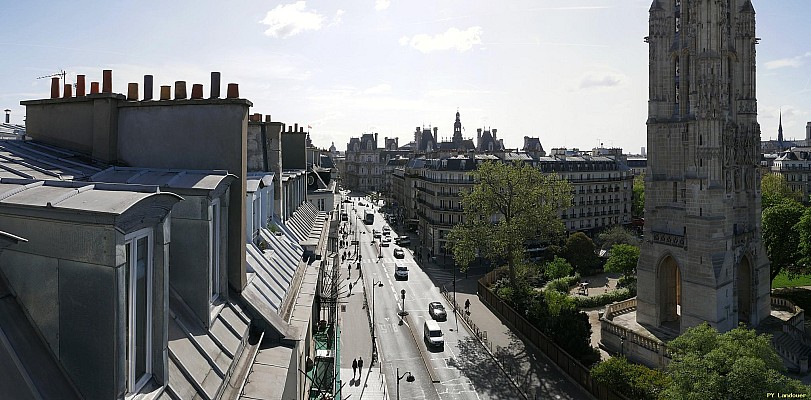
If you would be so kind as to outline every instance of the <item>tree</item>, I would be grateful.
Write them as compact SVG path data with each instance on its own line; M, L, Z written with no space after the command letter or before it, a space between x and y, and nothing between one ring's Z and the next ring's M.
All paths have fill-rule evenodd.
M797 381L789 379L779 373L784 369L781 359L770 344L770 334L757 335L754 330L746 329L743 325L721 335L706 323L689 329L683 334L669 343L669 347L676 352L673 359L665 370L672 380L672 384L665 390L662 397L667 398L692 399L764 399L769 392L796 393L811 394L811 390Z
M575 268L582 275L588 275L591 269L596 268L599 264L599 260L595 252L595 246L592 240L582 232L577 232L570 235L567 240L563 252L564 256Z
M795 267L795 272L809 273L811 268L811 208L806 208L803 213L799 221L795 225L792 230L793 232L797 232L799 236L798 252Z
M787 199L798 202L802 201L802 193L791 189L784 176L780 174L768 173L761 178L762 209L765 210Z
M608 250L613 246L617 244L627 244L637 246L640 244L640 240L634 232L620 225L615 225L599 234L598 237L601 249Z
M599 363L591 369L591 377L631 399L654 400L670 385L670 378L661 371L649 368L645 366L631 363L624 357L613 357Z
M628 279L634 275L640 254L640 249L635 246L627 244L618 244L611 248L611 254L604 267L605 271L610 272L622 273Z
M553 260L547 263L544 268L544 276L549 280L561 278L568 276L573 272L573 268L569 262L562 258L556 256Z
M799 259L798 248L800 241L799 232L793 229L804 213L804 207L796 201L788 199L784 199L762 211L762 236L767 255L771 263L770 277L772 281L782 271L792 272Z
M455 226L448 235L455 262L465 270L477 255L494 262L505 260L509 271L510 285L517 290L520 285L516 270L525 253L525 243L532 241L549 242L565 230L559 215L560 211L570 205L572 200L570 184L556 174L543 174L536 168L528 164L520 163L507 164L499 162L484 162L473 174L476 182L471 191L462 195L464 222Z
M632 217L636 218L640 218L644 217L644 210L645 192L644 181L645 175L641 174L634 177L634 180L632 188Z

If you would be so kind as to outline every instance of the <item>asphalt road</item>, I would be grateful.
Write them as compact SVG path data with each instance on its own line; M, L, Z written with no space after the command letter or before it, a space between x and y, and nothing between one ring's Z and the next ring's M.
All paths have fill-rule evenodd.
M350 211L351 228L357 231L364 282L370 304L373 310L380 362L387 381L390 398L396 398L398 380L397 370L401 377L409 372L416 378L412 383L403 378L399 382L400 399L517 399L521 396L483 348L450 311L447 321L438 322L444 333L445 345L444 350L427 349L423 336L423 322L430 318L427 307L429 302L438 301L444 304L447 311L452 310L432 281L419 266L407 248L404 259L394 259L393 250L399 246L393 243L387 247L378 247L380 240L373 241L373 229L380 231L385 223L381 214L376 213L374 225L367 225L362 222L363 210L370 210L370 203L364 199L365 207L359 207L355 197L355 212ZM394 276L394 265L406 265L409 270L408 279L397 281ZM404 307L408 315L403 318L398 314ZM406 291L405 302L401 297L401 289ZM373 285L381 281L384 286Z

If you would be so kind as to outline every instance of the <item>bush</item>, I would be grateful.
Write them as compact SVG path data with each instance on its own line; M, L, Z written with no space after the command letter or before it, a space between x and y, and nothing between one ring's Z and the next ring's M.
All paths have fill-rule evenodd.
M573 268L569 262L564 259L559 257L555 257L552 261L549 262L544 265L544 276L548 279L552 280L562 278L571 275Z
M578 282L580 281L580 274L576 273L575 275L565 277L552 280L548 282L544 289L545 290L553 290L564 293L568 293L570 288Z
M596 380L608 386L631 399L652 400L659 398L660 394L670 385L671 381L668 375L660 371L640 365L629 363L625 357L613 357L598 364L591 369L591 376Z
M603 306L612 303L629 299L636 296L636 291L634 288L633 290L625 288L612 291L600 295L587 297L579 296L573 296L576 306L581 309L586 308L591 308Z

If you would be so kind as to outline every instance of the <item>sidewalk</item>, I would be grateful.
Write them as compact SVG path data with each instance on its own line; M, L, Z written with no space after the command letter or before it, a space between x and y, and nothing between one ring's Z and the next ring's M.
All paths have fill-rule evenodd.
M372 340L368 312L365 306L363 281L360 277L360 270L355 268L357 260L353 259L342 263L339 269L339 297L340 301L338 323L341 328L341 347L340 374L338 378L342 387L340 399L359 400L357 399L385 400L385 379L380 370L380 362L371 367L372 355ZM363 370L353 376L352 360L363 357ZM350 274L348 267L350 262L352 266ZM350 295L349 282L353 286Z
M590 395L573 382L550 360L539 350L527 344L519 338L496 316L480 300L477 294L477 280L483 275L477 274L465 278L463 273L456 277L456 302L461 307L459 312L463 314L465 301L470 300L470 320L486 339L486 347L506 373L529 399L593 399ZM453 297L451 281L445 285L451 300ZM442 268L442 264L422 263L432 269ZM442 287L442 282L436 282L438 286Z

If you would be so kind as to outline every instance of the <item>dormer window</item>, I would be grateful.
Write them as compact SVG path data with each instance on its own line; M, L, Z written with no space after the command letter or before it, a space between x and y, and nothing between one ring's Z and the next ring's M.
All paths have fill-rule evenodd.
M128 307L127 364L127 388L129 393L137 393L151 377L152 369L152 335L153 327L151 306L153 293L152 278L153 232L151 228L146 228L125 236L125 267L127 271Z

